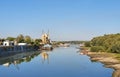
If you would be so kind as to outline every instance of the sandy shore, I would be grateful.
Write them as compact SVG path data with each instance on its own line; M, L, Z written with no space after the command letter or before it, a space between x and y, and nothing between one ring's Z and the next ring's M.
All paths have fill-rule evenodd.
M88 52L88 54L87 55L91 57L89 58L93 61L98 61L106 65L103 66L110 68L113 68L115 70L112 75L112 77L120 77L120 60L116 59L114 55L115 54L109 53L104 53L92 52Z

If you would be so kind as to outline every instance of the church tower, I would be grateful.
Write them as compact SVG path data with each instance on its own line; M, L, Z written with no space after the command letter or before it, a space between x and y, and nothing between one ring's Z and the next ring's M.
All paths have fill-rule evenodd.
M44 33L44 31L42 31L42 35L41 40L42 40L42 44L50 44L50 42L49 31L47 32L49 33Z

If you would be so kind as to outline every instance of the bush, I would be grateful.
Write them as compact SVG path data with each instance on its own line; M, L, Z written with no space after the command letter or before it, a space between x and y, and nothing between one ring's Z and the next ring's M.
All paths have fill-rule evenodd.
M104 50L105 49L101 46L92 46L90 50L90 51L95 52L103 52Z
M110 34L106 35L93 38L90 42L91 42L91 47L92 45L91 50L92 51L96 51L96 52L105 50L103 51L107 52L118 53L120 53L120 33L117 34Z
M116 43L118 44L114 44L110 49L110 52L116 53L120 53L120 43Z
M88 41L84 43L85 45L85 47L90 47L90 41Z

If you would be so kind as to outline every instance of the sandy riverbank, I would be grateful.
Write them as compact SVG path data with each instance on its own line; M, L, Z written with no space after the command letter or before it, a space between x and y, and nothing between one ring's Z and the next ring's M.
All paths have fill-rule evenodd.
M104 53L92 52L88 52L88 54L87 55L91 57L89 58L93 61L98 61L106 65L103 66L110 68L113 68L115 70L112 75L112 77L120 77L120 60L119 60L115 58L115 54L109 53Z

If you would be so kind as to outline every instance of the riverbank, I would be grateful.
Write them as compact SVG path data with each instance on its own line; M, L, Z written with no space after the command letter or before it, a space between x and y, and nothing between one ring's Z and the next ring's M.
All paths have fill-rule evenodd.
M100 52L88 52L88 54L86 55L90 56L91 61L97 61L102 63L106 65L103 66L110 68L112 68L116 71L113 72L113 76L111 77L120 77L120 61L117 54L110 53Z

